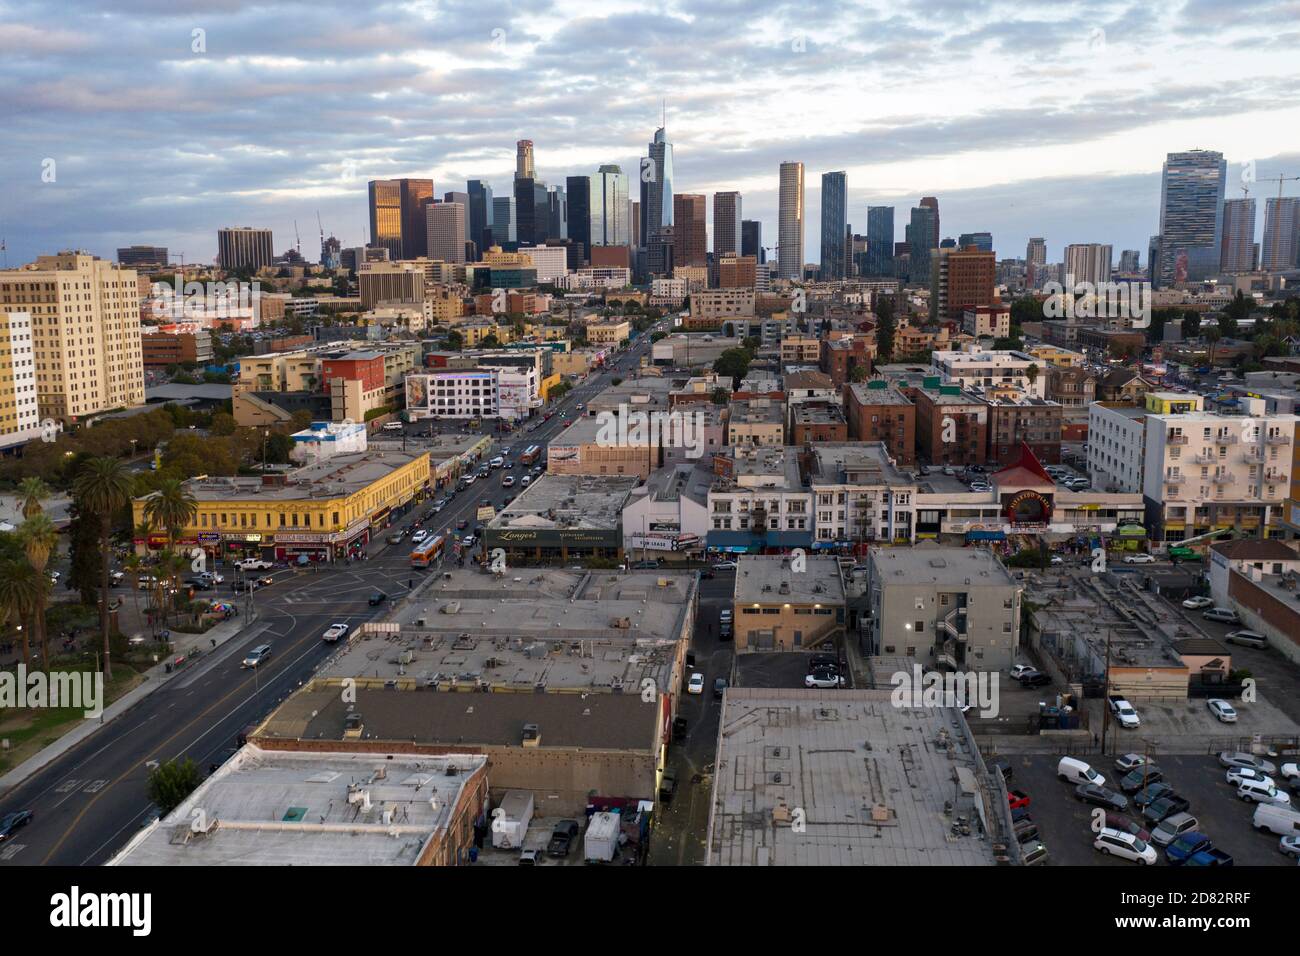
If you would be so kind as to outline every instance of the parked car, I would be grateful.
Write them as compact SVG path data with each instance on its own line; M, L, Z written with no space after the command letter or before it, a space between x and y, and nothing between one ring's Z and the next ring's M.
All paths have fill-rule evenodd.
M257 668L267 660L272 655L272 649L270 644L262 644L253 648L242 661L241 668Z
M377 606L388 599L388 595L384 592L380 590L375 590L369 597L368 602L369 606Z
M1194 854L1183 864L1188 867L1209 866L1233 866L1233 858L1226 852L1214 847L1209 847Z
M1014 811L1015 810L1028 807L1030 805L1031 799L1028 794L1020 790L1009 790L1008 795L1009 808Z
M704 687L704 675L699 672L692 673L688 681L687 690L688 694L702 694Z
M679 716L674 719L672 727L672 738L674 742L682 742L686 740L688 733L688 722L685 717Z
M1075 797L1082 802L1111 809L1120 812L1127 811L1129 803L1128 798L1103 786L1092 784L1079 784L1075 790Z
M1279 843L1279 850L1285 855L1293 858L1300 859L1300 836L1288 836L1280 838Z
M1154 864L1157 860L1156 849L1130 833L1109 828L1103 828L1094 839L1093 845L1096 850L1104 855L1112 855L1124 859L1148 865Z
M1029 673L1036 673L1037 669L1031 665L1025 664L1015 664L1011 669L1010 674L1011 678L1017 680L1023 675Z
M563 858L567 857L580 829L577 820L560 820L553 829L547 848L547 856L554 858Z
M1164 782L1157 782L1146 787L1131 796L1136 807L1145 807L1166 794L1173 792L1171 786Z
M1208 711L1221 722L1226 723L1235 723L1238 718L1236 710L1228 701L1221 699L1211 699L1207 701Z
M1048 686L1053 682L1049 675L1036 670L1022 675L1018 680L1023 687L1028 688L1044 686Z
M1151 834L1139 824L1123 814L1116 812L1106 812L1104 816L1104 827L1118 830L1132 834L1145 842L1151 842Z
M1156 562L1155 556L1147 553L1140 553L1125 556L1123 560L1125 564L1147 564Z
M1155 783L1161 782L1164 778L1160 769L1153 764L1148 764L1133 769L1120 780L1119 787L1125 793L1134 794Z
M1129 702L1122 697L1112 696L1107 699L1110 710L1122 727L1128 729L1134 729L1140 726L1139 715Z
M1251 781L1270 785L1274 784L1273 778L1253 768L1230 768L1225 775L1226 782L1235 787L1246 781Z
M1286 792L1278 790L1271 779L1266 778L1262 780L1246 780L1238 784L1236 793L1238 797L1244 801L1258 803L1267 803L1287 807L1291 806L1290 797Z
M1012 778L1013 772L1011 761L1004 757L997 757L987 761L988 770L1001 774L1004 781L1008 781Z
M1122 756L1115 761L1115 766L1122 774L1126 774L1130 771L1153 762L1143 754L1133 753L1129 753Z
M665 771L660 780L659 793L659 797L660 801L666 804L671 803L676 789L676 776L670 771Z
M1182 602L1182 606L1188 609L1197 610L1207 608L1213 606L1213 601L1210 597L1204 596L1197 596L1188 598Z
M1230 609L1218 607L1213 607L1202 612L1202 618L1206 620L1230 624L1237 624L1241 622L1236 612Z
M1199 825L1197 819L1189 813L1184 812L1171 815L1163 820L1152 829L1151 842L1163 847L1167 846L1182 834L1196 829Z
M1187 812L1190 808L1190 802L1185 798L1173 792L1169 792L1146 806L1143 810L1143 818L1151 824L1157 824L1167 817L1176 813Z
M1224 751L1218 754L1218 761L1224 768L1245 767L1258 770L1270 776L1276 773L1276 766L1271 762L1248 753Z
M1165 848L1166 856L1170 863L1176 865L1184 863L1192 856L1200 851L1212 848L1213 844L1205 834L1197 831L1189 831L1180 835Z
M1085 762L1069 756L1060 758L1056 772L1059 779L1076 784L1093 784L1099 786L1104 786L1106 782L1105 777L1092 768Z
M1300 763L1294 762L1283 763L1280 769L1280 773L1285 780L1294 783L1300 780Z
M836 689L841 686L841 677L834 672L823 668L805 675L804 682L806 688Z

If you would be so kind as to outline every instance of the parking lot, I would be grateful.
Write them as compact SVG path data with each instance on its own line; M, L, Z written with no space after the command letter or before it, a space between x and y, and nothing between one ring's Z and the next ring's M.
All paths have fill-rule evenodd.
M1255 804L1238 799L1233 788L1225 782L1225 772L1213 755L1154 755L1155 761L1172 787L1192 804L1189 811L1199 821L1198 831L1209 837L1216 847L1232 855L1235 865L1272 866L1295 866L1295 861L1278 852L1279 837L1256 831L1251 824ZM1014 771L1008 787L1024 791L1032 798L1028 808L1053 865L1095 865L1129 868L1140 864L1103 855L1093 848L1090 826L1094 807L1075 799L1074 786L1056 778L1057 755L1015 755L1009 757ZM1120 779L1112 757L1091 760L1093 767L1106 777L1108 788ZM1141 823L1141 814L1131 802L1127 816ZM1158 850L1158 865L1168 865L1163 850Z

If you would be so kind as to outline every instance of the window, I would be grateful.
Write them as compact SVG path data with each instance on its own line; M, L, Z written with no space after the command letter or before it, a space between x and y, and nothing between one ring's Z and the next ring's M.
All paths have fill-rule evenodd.
M915 621L914 628L915 632L919 634L924 632L924 621Z

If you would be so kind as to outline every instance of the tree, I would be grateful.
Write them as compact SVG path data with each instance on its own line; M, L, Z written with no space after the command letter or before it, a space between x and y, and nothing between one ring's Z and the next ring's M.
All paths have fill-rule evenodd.
M108 600L110 585L110 542L113 516L130 504L132 481L131 475L119 460L112 458L96 458L85 462L73 482L73 494L79 509L88 518L92 515L98 518L101 548L100 615L103 648L103 671L106 682L112 675L110 656L110 630Z
M747 373L751 359L750 353L740 348L726 349L715 362L713 368L718 374L727 375L736 380L743 379Z
M45 608L47 601L49 586L46 570L50 556L58 544L58 530L48 516L38 513L23 522L18 533L28 560L36 575L39 586L36 591L36 601L33 612L36 635L41 647L42 665L48 668L50 659L45 622Z
M1209 346L1208 355L1208 363L1212 368L1215 363L1215 347L1217 343L1223 337L1220 328L1211 327L1205 330L1203 337Z
M1012 301L1010 306L1011 320L1012 325L1021 325L1026 322L1042 321L1044 317L1043 303L1034 296L1022 296Z
M1199 335L1201 323L1201 314L1193 310L1188 310L1183 313L1181 321L1181 331L1183 339L1187 340L1195 338Z
M1041 371L1036 364L1032 364L1026 368L1026 375L1031 389L1034 387Z
M169 760L161 763L150 772L147 783L147 792L153 803L158 807L161 817L170 813L186 799L202 782L201 772L192 759L186 757L183 761Z
M445 340L445 346L448 350L459 351L464 348L464 339L461 332L453 330L447 333Z
M97 515L84 513L74 497L69 510L70 518L68 530L70 561L70 570L67 581L67 587L78 592L82 602L87 605L96 604L100 583L100 566L103 547L100 535L99 519Z
M50 497L51 491L48 485L40 477L32 476L25 479L19 484L17 494L23 516L25 520L42 513L42 502Z
M611 379L611 385L615 387L619 386L623 381L622 377L616 376Z
M726 388L719 387L714 389L711 395L712 402L716 405L727 405L730 399L730 394Z
M882 296L878 301L876 308L877 325L876 330L876 337L877 353L883 361L888 362L893 355L895 336L894 300Z
M866 381L870 374L866 365L862 363L855 364L850 371L849 376L850 381L854 383L860 383Z
M10 614L16 614L20 622L20 642L24 665L31 666L30 645L31 623L35 610L40 604L45 582L43 575L39 575L27 560L20 558L9 558L0 563L0 607L6 609L6 620Z

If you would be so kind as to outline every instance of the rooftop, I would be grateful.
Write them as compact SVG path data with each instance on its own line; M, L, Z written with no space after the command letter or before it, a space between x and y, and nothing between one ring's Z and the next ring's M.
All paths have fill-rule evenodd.
M422 458L428 459L428 452L384 451L334 456L284 474L284 484L263 484L263 476L217 477L201 477L188 480L185 485L198 501L231 500L289 501L349 496L388 476L393 472Z
M995 865L994 841L981 831L980 819L1001 819L998 800L962 715L954 708L897 708L891 702L891 690L811 690L728 688L723 704L706 855L708 866L822 865L875 866L917 865L976 866ZM970 835L954 835L953 822L958 815L970 821ZM802 830L789 825L796 810L802 814Z
M838 560L831 557L805 556L805 570L798 572L793 569L791 557L780 555L741 555L738 559L735 583L734 600L738 604L802 603L824 605L839 605L843 603L845 594Z
M751 424L785 424L785 405L780 401L764 398L748 400L732 400L730 404L730 417L729 422L731 426Z
M1300 560L1300 552L1281 541L1270 539L1261 540L1249 539L1216 542L1210 545L1210 549L1230 560L1259 561L1293 561Z
M849 383L848 388L857 402L861 405L890 405L907 406L912 404L911 400L895 387L891 385L884 387L872 387L872 383L867 382Z
M874 574L887 584L961 586L1017 587L1019 583L992 552L980 548L946 547L920 545L910 548L876 548L871 551L870 560Z
M842 484L890 485L911 486L916 482L910 473L900 471L893 462L883 442L854 442L850 443L819 443L813 446L809 478L810 485ZM955 487L966 490L964 485L952 477Z
M486 758L480 755L431 756L373 753L268 751L250 744L224 764L170 814L137 834L109 865L217 866L224 865L415 865L428 841L446 830L460 794L475 772L485 772ZM192 811L200 808L212 826L205 834L192 830ZM354 787L369 794L368 804L349 798Z
M544 474L539 477L487 525L488 532L526 529L531 530L588 529L608 530L620 527L623 508L638 479L634 476L609 476Z
M822 424L846 424L846 418L843 408L840 404L823 401L802 401L793 404L791 408L791 415L794 422L801 425Z

